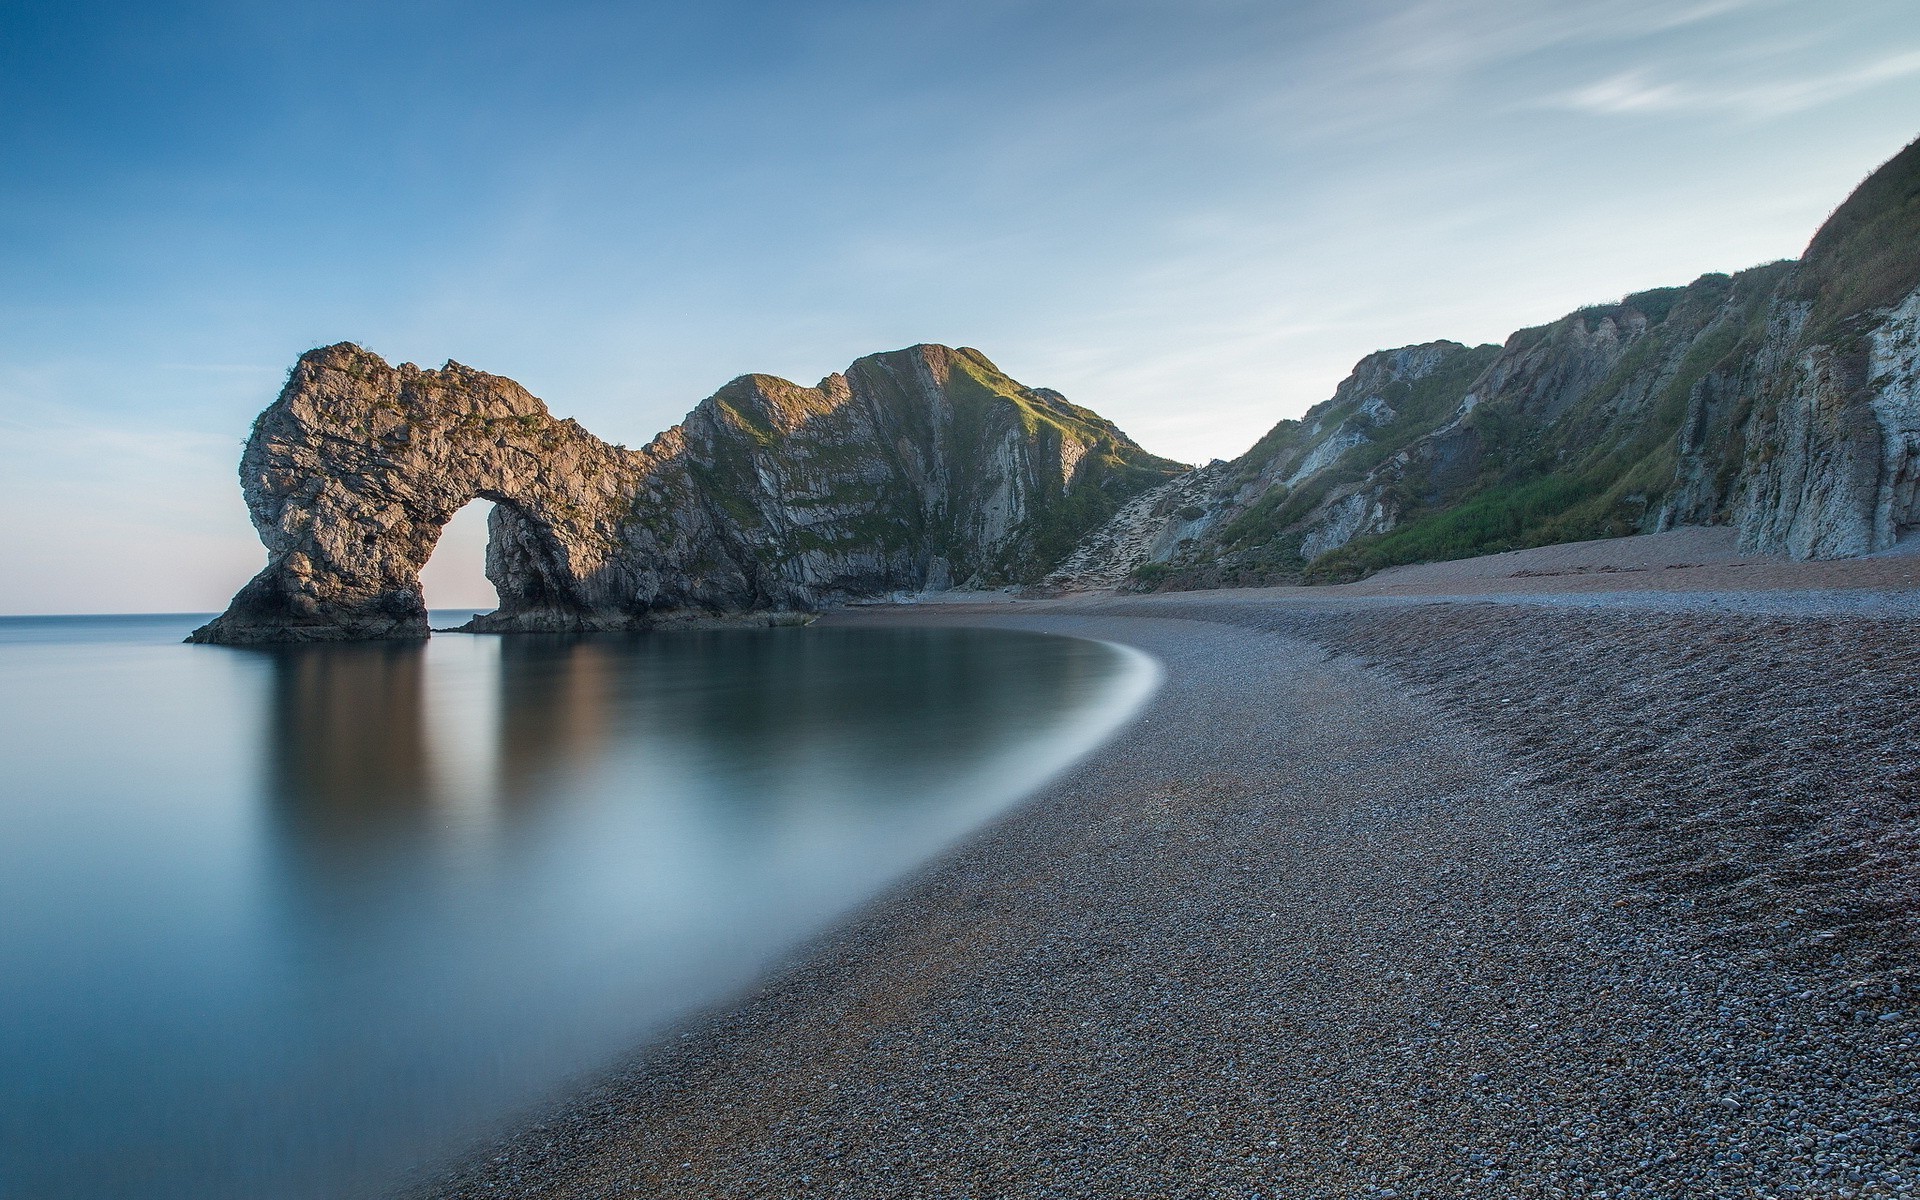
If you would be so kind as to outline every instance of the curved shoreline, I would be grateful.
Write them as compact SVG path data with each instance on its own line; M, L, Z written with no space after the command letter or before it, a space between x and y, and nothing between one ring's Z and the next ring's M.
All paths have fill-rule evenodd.
M1839 790L1884 795L1874 847L1854 853L1825 833L1830 879L1768 866L1789 852L1742 823L1739 794L1708 812L1634 810L1688 786L1684 759L1630 746L1643 715L1684 725L1685 704L1638 713L1635 687L1687 701L1692 687L1726 712L1689 752L1736 784L1764 817L1771 775L1741 776L1742 737L1796 738L1831 717L1838 685L1897 709L1877 746L1912 738L1913 689L1896 665L1920 640L1915 621L1815 615L1772 617L1771 642L1715 641L1725 671L1688 674L1703 640L1740 637L1754 615L1476 604L1288 603L1196 595L840 613L833 622L985 624L1122 640L1161 659L1167 682L1115 742L822 938L753 995L687 1030L422 1194L451 1196L936 1195L1557 1195L1899 1194L1915 1185L1911 916L1819 908L1900 863L1900 762L1851 764L1872 738L1808 743L1795 769L1838 774ZM1832 647L1865 638L1894 668L1841 661ZM1575 730L1628 748L1615 758L1580 746Z

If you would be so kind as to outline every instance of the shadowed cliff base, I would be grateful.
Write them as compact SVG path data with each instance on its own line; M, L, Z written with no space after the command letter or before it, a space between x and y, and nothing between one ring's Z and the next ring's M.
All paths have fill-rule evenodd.
M976 350L927 345L864 358L809 389L766 375L741 376L640 450L604 443L509 380L452 363L437 371L388 364L363 348L344 343L303 354L277 401L257 419L239 470L251 518L268 550L269 563L193 641L230 643L427 637L429 631L418 575L451 515L476 498L493 501L485 568L501 606L467 626L477 632L562 632L629 629L726 614L804 612L847 599L959 585L991 586L1036 580L1127 500L1185 468L1148 454L1111 423L1049 390L1028 388L1008 378Z

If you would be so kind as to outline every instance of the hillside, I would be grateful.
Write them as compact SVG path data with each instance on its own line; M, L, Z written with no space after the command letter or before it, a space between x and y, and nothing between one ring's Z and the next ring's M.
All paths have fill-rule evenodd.
M1845 557L1885 549L1920 524L1915 462L1920 435L1920 141L1871 175L1816 233L1803 258L1637 293L1476 348L1442 340L1368 355L1328 401L1276 427L1243 456L1168 487L1186 497L1178 508L1136 502L1123 529L1097 530L1088 542L1130 547L1132 560L1104 562L1104 578L1131 575L1133 586L1158 589L1353 579L1388 566L1700 524L1734 524L1745 550L1803 558Z
M502 604L471 627L496 632L642 628L666 619L801 609L904 590L1035 581L1131 498L1185 469L1144 451L1109 421L1049 390L1029 388L1009 378L976 350L926 345L865 357L810 389L766 374L736 378L640 451L604 443L509 380L451 362L438 371L391 365L364 348L344 343L303 354L278 399L257 419L240 467L242 489L269 563L194 641L263 642L427 636L419 574L450 517L475 497L494 501L486 566Z

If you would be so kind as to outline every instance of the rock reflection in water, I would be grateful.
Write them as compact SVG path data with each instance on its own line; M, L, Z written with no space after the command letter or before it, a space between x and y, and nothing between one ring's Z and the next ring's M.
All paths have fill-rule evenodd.
M496 798L508 807L529 804L552 782L562 764L587 764L601 756L613 731L622 670L644 670L644 655L638 651L651 640L645 635L532 635L505 637L499 645Z
M749 804L772 801L831 756L835 771L853 771L880 790L858 795L866 803L904 799L888 788L931 779L1027 732L1033 713L1078 704L1112 672L1105 658L983 652L999 635L917 631L807 632L781 630L587 635L536 635L423 643L332 644L253 650L272 663L272 711L263 799L287 818L286 836L326 840L392 836L433 826L432 815L482 812L497 820L534 807L600 767L609 753L661 754L713 773L700 786ZM470 722L431 719L434 704L482 691L494 713L490 744ZM466 641L459 661L437 661L435 671L460 675L428 688L427 657Z
M593 636L440 637L427 642L234 649L181 646L163 621L152 644L112 648L55 629L0 655L0 677L34 681L36 704L13 710L31 805L1 806L14 930L0 929L0 1060L17 1086L0 1100L0 1194L156 1198L378 1194L402 1167L439 1153L691 1011L748 984L763 965L1102 739L1151 687L1152 668L1108 645L1002 632L783 630ZM68 750L90 736L94 754L77 765Z
M348 836L368 823L388 827L429 808L433 789L425 706L425 645L414 641L361 644L301 645L242 651L267 658L271 665L271 717L266 739L268 774L263 791L269 804L295 819L306 836Z

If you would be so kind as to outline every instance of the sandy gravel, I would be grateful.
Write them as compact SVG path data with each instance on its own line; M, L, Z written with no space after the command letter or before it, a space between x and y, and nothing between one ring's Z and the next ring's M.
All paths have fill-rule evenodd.
M858 915L748 997L609 1075L600 1086L422 1193L464 1196L1884 1196L1920 1191L1920 1032L1915 920L1920 620L1858 614L1871 585L1816 579L1780 612L1620 602L1620 589L1517 591L1498 573L1427 596L1227 593L870 611L835 619L1005 624L1128 641L1168 666L1164 690L1119 742Z

